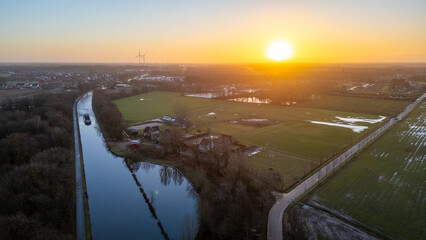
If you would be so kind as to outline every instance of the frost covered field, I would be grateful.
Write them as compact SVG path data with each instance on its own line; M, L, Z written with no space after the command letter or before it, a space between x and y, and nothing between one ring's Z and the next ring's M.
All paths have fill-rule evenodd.
M303 203L325 210L336 216L346 218L349 222L354 222L383 237L393 239L426 239L426 111L426 103L424 100L408 117L397 124L360 154L335 176L311 194Z

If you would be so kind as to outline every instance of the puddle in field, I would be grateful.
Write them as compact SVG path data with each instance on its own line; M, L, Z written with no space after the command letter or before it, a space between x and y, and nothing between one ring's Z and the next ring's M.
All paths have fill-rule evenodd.
M262 147L258 147L252 146L254 147L250 147L244 150L244 153L249 157L257 154L261 152L263 149Z
M387 117L383 116L379 116L379 118L377 119L369 119L361 118L341 117L335 117L338 119L344 122L351 123L363 122L368 123L373 123L371 124L377 123L382 121Z
M219 96L219 94L217 93L209 92L210 93L205 93L189 94L184 96L190 97L205 98L214 98Z
M369 127L367 126L360 126L355 124L358 123L365 123L374 124L382 121L387 117L381 116L380 115L378 119L355 118L349 117L342 117L336 116L335 118L338 120L333 120L333 122L314 121L310 121L311 123L339 127L347 128L351 129L354 133L359 133L363 131Z
M327 122L315 121L309 121L312 123L316 124L320 124L324 125L333 126L347 128L351 129L353 132L358 133L359 133L368 128L367 126L360 126L344 124L336 123Z
M250 122L260 122L269 121L269 119L241 119L241 121Z
M240 102L247 103L251 103L266 104L270 104L272 101L269 99L262 99L255 97L242 97L238 98L228 99L230 101Z

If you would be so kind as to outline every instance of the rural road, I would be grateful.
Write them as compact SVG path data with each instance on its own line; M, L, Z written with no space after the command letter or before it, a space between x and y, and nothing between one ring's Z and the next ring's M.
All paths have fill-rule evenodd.
M280 194L276 194L277 201L270 210L268 218L268 240L283 240L283 215L286 208L290 204L326 176L334 170L338 166L343 163L359 150L364 147L398 121L404 117L411 111L426 97L426 92L395 118L390 119L388 122L352 147L334 160L322 168L317 172L303 182L296 186L294 189L287 193Z

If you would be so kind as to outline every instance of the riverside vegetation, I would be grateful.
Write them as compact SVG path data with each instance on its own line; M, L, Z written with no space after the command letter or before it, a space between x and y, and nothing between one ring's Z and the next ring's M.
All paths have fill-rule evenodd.
M183 134L179 128L172 128L166 142L161 144L161 149L150 146L140 145L139 149L132 150L128 149L111 149L116 153L125 157L130 162L146 161L170 165L178 169L185 174L200 194L200 198L198 210L199 216L199 224L196 239L266 239L268 212L274 201L270 193L271 187L263 181L259 181L255 179L245 157L241 155L232 154L225 144L217 144L214 151L207 153L201 153L194 148L194 156L183 156L179 151L179 137ZM117 123L121 115L116 106L110 101L117 95L110 95L102 91L94 91L93 105L99 121L108 141L119 139L123 125ZM279 176L274 175L280 182Z

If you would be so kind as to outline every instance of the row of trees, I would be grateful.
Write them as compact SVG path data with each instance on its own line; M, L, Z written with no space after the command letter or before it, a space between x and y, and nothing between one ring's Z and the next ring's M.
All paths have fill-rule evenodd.
M121 140L123 137L122 132L123 134L124 127L122 123L122 116L120 112L115 104L111 102L111 96L107 95L101 90L95 90L93 96L92 105L97 118L101 124L103 131L107 134L106 138L110 140Z
M112 101L113 100L126 97L135 95L145 93L150 90L150 88L140 87L129 88L131 89L122 88L124 89L104 90L98 89L93 92L93 98L92 102L94 111L101 124L102 129L104 133L107 133L105 137L109 140L121 140L123 136L124 127L121 113L117 107Z
M72 148L73 144L72 105L77 93L62 93L60 94L44 94L31 97L16 99L11 99L4 102L0 111L0 207L0 239L75 239L75 174Z

